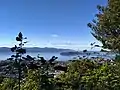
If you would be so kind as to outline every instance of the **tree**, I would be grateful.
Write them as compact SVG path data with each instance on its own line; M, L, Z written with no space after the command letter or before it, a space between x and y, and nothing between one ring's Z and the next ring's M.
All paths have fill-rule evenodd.
M120 88L120 72L119 65L118 63L114 64L112 64L104 63L104 64L100 66L101 67L95 69L91 71L92 70L88 70L87 72L82 78L81 82L83 82L84 88L87 90L119 90Z
M67 72L64 72L59 75L55 78L56 88L56 90L82 90L82 86L83 86L81 83L81 79L83 75L84 77L84 75L87 71L88 69L92 71L93 69L97 67L97 64L95 64L89 60L75 60L77 61L70 62L68 66L66 67L68 67Z
M49 60L46 60L42 57L39 56L39 54L37 58L30 57L32 56L27 55L27 57L25 57L22 55L26 53L26 49L23 48L24 44L27 43L27 42L23 40L28 38L24 38L21 32L20 32L16 38L16 41L20 42L18 46L16 44L15 47L11 48L11 51L16 53L15 54L15 55L10 56L12 57L12 61L16 61L14 63L15 68L19 69L18 70L18 77L17 77L19 81L18 84L19 85L15 87L19 90L20 90L20 87L21 89L24 88L22 89L29 90L33 90L33 86L34 88L34 90L38 90L40 89L45 90L49 90L51 88L53 90L52 87L55 85L52 85L52 81L50 81L53 77L54 79L54 65L56 64L55 60L58 58L54 56ZM26 63L23 61L25 61L27 60L30 61ZM21 82L23 86L22 87L22 88L21 87L21 86ZM26 72L25 74L24 71L26 71ZM23 80L25 79L26 81ZM22 76L23 74L23 78ZM26 67L26 70L25 69ZM25 75L26 74L28 75Z
M15 46L11 48L11 51L15 53L15 54L11 56L12 57L7 60L9 60L9 64L7 65L8 71L6 76L5 74L6 79L1 78L1 84L2 82L0 89L2 88L9 89L14 90L12 89L19 90L38 90L40 89L45 90L54 89L54 85L53 81L56 69L58 70L58 66L56 61L55 60L59 57L51 56L53 57L49 59L51 60L45 60L44 57L40 57L39 54L36 58L35 56L34 58L29 55L25 56L22 55L26 53L26 49L23 48L24 44L28 43L25 41L26 37L24 38L21 32L20 32L16 38L16 42L17 40L19 43L19 45L15 45ZM7 85L10 85L13 87L7 87ZM14 84L13 81L13 80L16 80ZM62 65L58 65L60 66ZM5 82L5 86L4 84ZM61 67L59 68L60 69ZM7 81L7 84L6 83Z
M30 64L28 67L27 74L26 72L26 77L22 80L21 89L22 90L51 90L49 89L54 90L53 77L54 79L54 65L56 64L55 60L58 58L54 56L49 60L46 60L42 57L38 56L38 58L32 62Z
M88 25L92 30L92 32L91 32L94 37L101 42L102 42L103 46L102 48L109 49L115 52L120 53L120 0L108 0L108 2L106 6L102 6L98 5L97 8L100 11L98 12L100 13L96 14L95 18L96 17L92 22L93 23L88 23Z
M16 38L16 41L20 42L19 43L18 47L16 44L13 48L11 48L12 53L13 52L15 52L15 55L10 56L12 57L12 60L16 61L14 63L17 69L18 69L18 73L16 74L18 74L19 86L19 90L20 90L21 78L22 66L21 68L22 55L26 53L26 49L23 49L24 44L28 42L24 41L24 39L28 39L26 37L24 38L21 32L20 32Z

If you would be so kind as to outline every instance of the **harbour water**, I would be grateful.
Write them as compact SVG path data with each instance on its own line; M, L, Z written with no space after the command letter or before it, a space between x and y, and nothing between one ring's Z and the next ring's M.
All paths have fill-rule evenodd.
M38 53L41 57L43 57L47 60L48 60L53 56L54 56L58 57L58 61L59 59L61 61L74 59L79 56L82 57L86 56L86 54L78 55L70 55L66 56L64 55L60 55L60 52L52 52L54 53L50 52L29 52L24 55L29 55L33 57L37 57ZM115 55L111 54L108 54L100 52L99 54L91 54L87 57L97 57L110 58L114 58ZM8 52L0 52L0 60L7 60L5 59L12 57L10 56L14 54L15 53Z

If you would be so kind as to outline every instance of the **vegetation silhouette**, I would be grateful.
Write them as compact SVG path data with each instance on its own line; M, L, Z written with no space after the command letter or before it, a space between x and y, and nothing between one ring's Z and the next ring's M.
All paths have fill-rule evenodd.
M14 53L16 54L11 56L15 61L16 66L18 70L18 74L19 84L19 90L20 90L20 85L21 81L20 83L21 79L21 65L22 67L21 63L22 59L22 55L26 53L26 51L27 50L23 49L24 44L28 42L24 42L24 39L28 39L26 37L24 38L21 32L20 32L16 38L16 42L17 40L19 42L19 46L16 45L12 48L11 49L12 52L16 52Z
M99 13L95 15L95 19L91 22L93 23L88 23L88 26L91 28L92 32L91 32L93 36L103 44L102 48L112 50L112 52L119 53L120 53L120 37L119 39L120 35L120 17L119 19L120 15L120 0L108 0L108 2L106 6L102 6L98 5L97 8L99 11Z
M49 60L45 60L44 57L40 57L38 54L37 58L34 58L29 55L25 56L22 56L26 53L26 49L23 48L23 47L27 42L28 41L24 41L28 38L26 37L24 38L21 32L20 32L16 38L16 41L20 42L19 43L18 47L16 44L15 46L11 48L11 51L15 53L15 55L12 55L11 58L7 59L13 62L11 65L15 71L16 68L19 71L14 73L16 77L14 78L18 78L18 90L21 90L21 84L22 82L21 81L27 76L25 75L28 71L29 73L29 70L37 70L39 71L41 80L40 79L40 83L41 81L39 89L41 88L42 89L49 90L51 86L51 81L49 81L50 78L54 78L54 74L55 70L60 70L64 71L66 67L62 67L60 64L59 66L55 64L57 64L57 61L54 60L58 59L58 57L52 56L53 57Z
M89 58L90 53L86 50L83 50L84 53L87 53L88 56L79 57L78 59L64 62L60 61L58 62L56 61L57 57L53 56L50 60L46 60L44 57L40 57L40 55L34 58L29 55L25 56L24 55L27 51L22 47L28 42L24 41L28 38L24 38L21 32L20 32L16 38L17 39L15 40L19 42L19 46L15 45L11 50L16 55L12 55L8 62L5 61L5 63L1 62L0 65L3 66L5 65L5 72L6 76L4 75L0 77L0 90L51 90L102 90L120 90L120 55L119 57L120 51L120 42L119 44L120 36L120 6L120 0L108 0L108 5L106 6L97 6L97 7L100 12L100 13L96 15L97 19L92 21L94 22L87 25L92 29L92 35L98 40L102 42L103 46L96 45L96 43L91 43L91 48L98 47L103 47L102 51L104 51L104 49L108 49L118 54L114 60L110 59L111 60L107 60L103 58L97 58L95 57ZM60 63L64 63L66 65L64 65ZM55 74L56 72L57 70L57 74Z

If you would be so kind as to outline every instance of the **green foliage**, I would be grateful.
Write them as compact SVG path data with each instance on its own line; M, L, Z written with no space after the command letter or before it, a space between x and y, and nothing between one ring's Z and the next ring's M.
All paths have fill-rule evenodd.
M92 71L88 70L85 76L82 77L82 81L85 89L90 90L119 90L120 88L120 77L119 73L120 74L119 68L116 64L112 65L106 64L105 65L101 65L99 68L95 69Z
M54 74L53 73L55 72L54 67L56 63L55 64L55 60L58 58L54 56L49 60L45 60L43 57L39 57L38 55L38 59L40 62L41 63L39 68L40 78L40 84L39 82L40 89L45 90L51 90L49 89L54 90L54 86L53 82Z
M15 87L15 83L17 83L16 79L10 78L4 78L2 83L0 85L0 90L17 90L13 87Z
M119 90L120 88L120 63L111 63L107 62L107 63L100 64L96 62L87 60L86 62L86 60L80 61L79 60L77 61L72 62L67 66L69 67L67 72L65 73L63 73L59 75L55 78L56 84L57 89L55 90Z
M57 89L60 90L79 90L79 88L82 88L81 79L82 75L83 77L84 75L87 71L88 69L92 71L94 68L98 67L97 64L95 64L92 62L88 60L77 60L73 62L72 62L68 65L68 69L66 73L63 73L59 75L55 78L56 84Z
M120 0L108 0L108 2L107 6L97 6L97 7L99 11L99 12L100 13L96 14L96 19L92 21L94 22L88 24L88 25L92 30L92 32L91 32L94 37L98 40L102 42L103 46L103 48L109 49L116 52L120 53L120 41L119 43L120 39Z
M120 55L116 55L115 57L115 61L118 62L120 62Z
M39 57L38 55L38 58L40 65L39 67L35 68L28 69L28 71L26 77L23 79L21 87L21 90L51 90L49 89L54 90L54 86L53 82L54 74L52 74L54 71L54 67L55 63L53 62L58 58L54 56L49 60L45 60L43 57ZM32 65L37 65L35 64L34 64Z
M5 77L4 76L0 76L0 83L2 83Z
M25 78L22 82L21 86L21 90L41 90L40 87L40 81L41 77L40 79L40 74L39 70L28 70L27 76Z

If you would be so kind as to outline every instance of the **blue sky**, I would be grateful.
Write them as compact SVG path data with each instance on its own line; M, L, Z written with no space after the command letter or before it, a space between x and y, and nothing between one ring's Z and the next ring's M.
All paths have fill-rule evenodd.
M101 5L106 5L106 0L0 0L0 47L4 46L10 47L14 45L15 43L15 36L21 31L24 35L28 37L28 39L29 43L25 46L30 47L51 47L64 48L68 48L80 50L87 49L90 45L90 43L96 41L94 37L90 34L90 30L87 26L87 23L92 21L94 17L95 13L97 13L96 5L100 4Z

